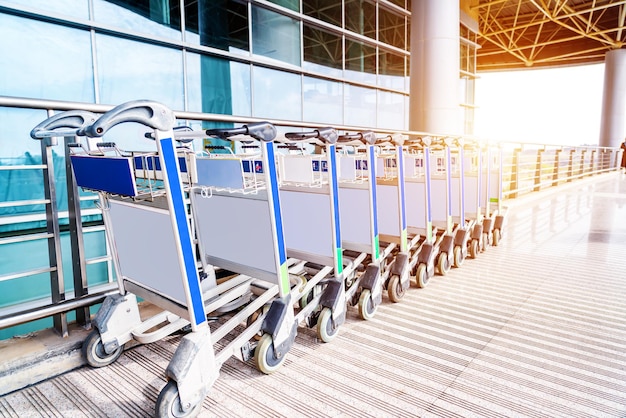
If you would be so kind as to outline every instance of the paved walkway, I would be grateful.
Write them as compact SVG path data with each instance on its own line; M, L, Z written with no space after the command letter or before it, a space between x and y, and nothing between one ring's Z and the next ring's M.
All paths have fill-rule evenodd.
M496 417L626 417L626 175L607 175L566 186L557 193L545 192L513 202L503 242L443 277L435 277L426 289L411 289L400 304L384 303L372 321L360 321L354 308L336 340L327 345L316 341L315 333L302 328L284 366L271 376L262 375L250 364L231 359L224 366L211 394L204 401L201 417L268 416ZM160 342L128 350L114 365L100 369L83 368L0 398L0 417L152 417L155 401L165 382L164 370L180 338L172 336Z

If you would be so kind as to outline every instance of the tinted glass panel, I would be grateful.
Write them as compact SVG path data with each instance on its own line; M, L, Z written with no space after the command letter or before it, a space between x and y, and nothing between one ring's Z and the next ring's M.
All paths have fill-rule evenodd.
M332 24L338 26L342 27L341 8L341 2L336 0L303 0L303 13L309 16Z
M53 1L47 0L6 0L2 2L10 6L17 6L24 5L33 8L67 15L84 19L89 19L88 6L88 0L57 0Z
M98 71L98 79L100 90L101 102L107 104L119 104L127 101L141 99L149 99L158 101L175 110L184 110L183 91L182 52L177 50L98 34L96 40Z
M371 127L376 126L376 90L367 88L345 84L345 124L367 127Z
M372 83L376 83L376 48L372 46L364 44L360 42L346 39L346 55L345 62L346 78L357 81Z
M377 127L381 128L396 129L405 129L404 116L405 113L404 108L404 95L389 92L379 91L378 94L378 112Z
M301 77L298 75L261 67L253 67L253 116L290 120L301 120L302 112L302 98Z
M248 9L247 4L230 0L185 0L186 41L225 50L249 50L248 21Z
M406 25L404 16L401 16L379 7L379 41L389 44L402 49L406 49L405 34L405 29Z
M239 63L215 57L198 55L189 53L187 57L188 85L188 107L190 111L247 116L251 115L250 92L250 65Z
M90 37L89 32L55 25L8 15L0 14L0 26L2 33L0 44L0 94L10 96L73 101L94 102L94 86L92 66Z
M270 2L281 6L295 11L299 11L299 5L300 1L298 0L267 0Z
M376 39L376 9L374 4L363 0L346 0L345 5L345 25L346 29L371 38Z
M271 11L259 7L253 6L252 11L252 27L253 53L261 55L296 65L300 65L300 25L298 21Z
M342 62L342 39L340 35L333 34L310 26L305 24L303 29L304 43L304 60L303 67L307 70L315 71L330 75L341 76Z
M405 56L386 51L379 50L379 54L378 69L379 73L378 80L378 84L385 87L403 90L405 89L404 83L405 81Z
M304 120L308 122L317 122L325 124L342 124L343 96L343 84L338 82L334 82L312 77L304 77L303 81L304 87L304 102L303 106L304 112Z
M176 39L181 39L180 10L178 0L112 0L106 1L98 0L94 0L94 17L96 21L106 23L123 29Z

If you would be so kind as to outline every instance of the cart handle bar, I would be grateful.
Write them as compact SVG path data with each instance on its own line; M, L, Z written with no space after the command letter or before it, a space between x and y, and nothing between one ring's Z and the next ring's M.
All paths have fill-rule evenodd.
M397 133L395 134L390 134L386 136L377 138L376 143L377 144L384 144L391 143L396 146L402 146L404 143L404 138L402 134Z
M260 122L243 125L238 128L227 128L209 129L205 131L206 135L220 138L228 141L230 137L238 135L246 135L261 141L270 142L276 137L277 131L274 125L268 122Z
M160 103L147 100L136 100L121 104L106 112L94 123L79 131L79 135L85 135L91 137L102 137L109 130L120 123L131 122L139 123L156 130L163 131L167 131L172 129L176 119L172 110Z
M364 144L369 145L374 145L377 140L375 133L371 131L366 131L353 134L347 134L341 135L338 139L339 142L343 142L360 141Z
M338 136L337 132L334 128L330 127L325 127L314 130L302 132L293 132L284 134L286 138L293 141L300 141L310 139L319 139L329 144L333 144L337 142Z
M42 139L46 137L61 136L75 136L79 130L93 123L98 117L92 112L81 110L71 110L56 114L40 123L30 131L30 136L34 139Z

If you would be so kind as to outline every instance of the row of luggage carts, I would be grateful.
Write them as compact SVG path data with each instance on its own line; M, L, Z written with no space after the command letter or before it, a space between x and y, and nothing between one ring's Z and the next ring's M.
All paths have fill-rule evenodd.
M341 132L329 127L278 134L276 127L266 122L245 124L235 128L194 131L177 125L173 112L160 103L136 100L116 107L100 116L81 110L62 112L42 122L30 132L34 139L75 136L77 141L69 145L76 186L97 192L120 293L105 299L94 320L95 327L82 347L89 365L100 368L117 360L129 340L148 343L187 329L166 370L168 381L157 400L156 417L195 416L219 374L222 364L232 356L244 361L252 360L261 373L271 374L283 364L300 326L315 328L320 342L332 342L349 314L370 320L384 301L399 303L410 286L425 287L436 273L443 275L501 240L504 217L501 205L501 159L497 150L463 142L460 138L411 137L399 134L378 134L372 131ZM115 126L134 122L150 128L145 140L154 142L154 152L125 151L123 137L113 142L96 142ZM137 297L163 308L160 315L141 321ZM196 138L218 138L230 144L193 151L191 146Z

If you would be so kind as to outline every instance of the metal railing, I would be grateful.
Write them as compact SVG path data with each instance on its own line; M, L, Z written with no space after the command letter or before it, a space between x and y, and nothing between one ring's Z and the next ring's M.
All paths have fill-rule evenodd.
M41 228L10 234L5 233L0 239L0 250L6 245L33 240L48 240L49 266L0 275L0 282L45 273L50 273L51 296L47 298L15 304L6 308L0 308L0 329L6 328L42 318L53 317L55 329L62 335L67 335L67 313L77 311L77 321L80 325L88 327L90 323L88 307L103 301L107 295L117 292L117 286L114 281L110 255L86 259L81 249L83 234L101 231L102 225L82 228L82 217L99 213L98 209L80 209L79 202L94 198L89 196L78 199L76 188L72 183L73 173L66 157L66 169L69 211L65 212L58 211L54 194L54 178L49 176L53 171L50 146L42 141L42 164L23 166L0 165L0 170L43 170L44 176L45 199L0 202L0 208L17 207L35 204L43 204L47 207L45 213L0 216L0 225L32 221L46 221L46 232L41 233ZM578 147L502 143L497 145L501 151L503 198L507 199L588 176L618 170L622 151L618 148ZM102 114L114 106L0 96L0 107L7 107L27 109L45 109L51 116L54 112L80 109ZM60 261L60 220L69 221L71 238L74 292L66 292L63 272ZM260 122L268 119L188 112L175 112L177 119L184 123L190 121L240 123ZM87 286L85 265L108 262L108 283L95 286ZM278 127L302 128L316 128L320 125L288 120L268 120ZM423 132L374 129L380 133L401 133L410 137L439 136ZM361 131L369 127L333 125L339 131Z

